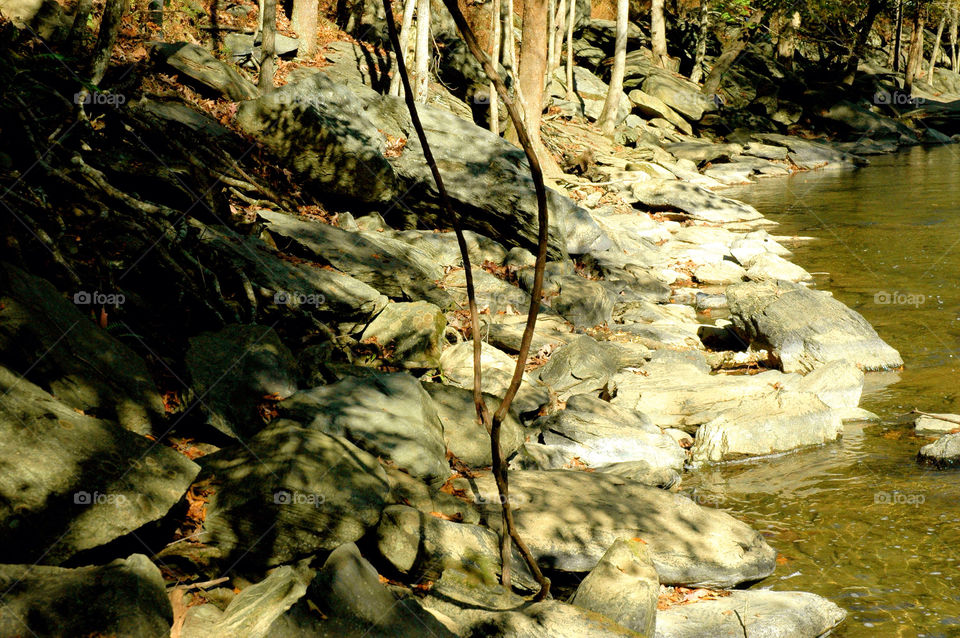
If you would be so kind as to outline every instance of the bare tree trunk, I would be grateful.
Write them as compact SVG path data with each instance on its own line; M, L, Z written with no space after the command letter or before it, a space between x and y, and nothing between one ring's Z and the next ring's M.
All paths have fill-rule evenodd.
M492 24L492 38L490 59L494 62L499 61L501 50L501 43L502 35L501 31L502 21L500 0L493 0L493 5L491 18ZM499 134L499 100L496 93L496 88L493 81L491 80L488 87L489 111L489 130L495 134Z
M68 49L73 50L77 45L82 33L86 32L87 22L92 11L92 0L79 0L77 10L68 36L67 43Z
M299 40L299 45L297 56L308 60L313 58L317 50L318 0L293 0L291 23L293 30L297 33Z
M429 86L430 38L430 0L417 0L417 28L416 49L415 98L418 103L425 103L427 99Z
M557 18L556 22L557 36L557 41L555 51L555 56L552 63L553 70L560 68L563 57L563 47L565 39L566 29L566 18L567 10L563 0L559 0L557 10Z
M546 65L547 44L546 39L546 20L547 5L546 0L524 0L522 23L522 43L520 49L518 75L518 85L522 97L521 102L526 130L541 163L546 163L548 155L541 141L540 128L544 88L544 76Z
M903 0L898 0L896 16L896 23L894 43L892 58L892 66L894 73L898 73L900 69L900 57L902 37L903 15Z
M400 34L399 39L403 57L409 54L409 44L414 12L417 0L405 0ZM403 85L401 81L399 69L391 79L389 94L395 96L401 96L403 91Z
M765 13L765 9L757 9L724 48L719 56L715 60L710 73L705 80L701 91L703 95L712 96L717 93L723 76L746 46L753 36L757 26L761 21Z
M598 123L603 134L608 137L612 137L617 121L617 116L623 88L627 42L629 0L617 0L617 14L615 48L614 59L608 91Z
M263 11L262 51L262 58L258 85L262 92L266 93L274 90L274 79L276 67L276 60L275 45L277 9L276 0L263 0Z
M545 86L548 90L552 79L553 63L555 54L556 40L556 29L555 14L556 0L548 0L547 17L547 54L545 74Z
M698 27L697 41L696 46L693 65L690 76L692 82L698 83L703 76L703 68L706 51L706 46L709 35L709 9L708 0L700 0L699 6Z
M667 54L665 21L664 12L664 0L651 0L651 46L654 64L661 68L667 68L667 62L668 58Z
M799 11L794 11L790 17L790 19L782 24L779 36L777 49L778 61L792 71L796 44L796 36L801 24L801 15Z
M946 6L944 8L935 38L932 51L928 74L928 81L932 86L934 79L934 75L937 58L939 54L941 40L946 21L947 13Z
M918 3L914 10L913 23L904 82L904 91L908 96L912 96L913 83L917 76L923 56L923 38L924 16L923 7Z
M569 101L575 100L575 95L573 85L573 34L576 18L576 0L569 0L569 8L567 30L567 48L566 71L566 94L565 98Z
M105 75L117 38L122 18L128 7L128 0L107 0L100 26L97 41L94 48L89 81L91 85L99 85Z
M955 3L951 3L950 10L951 19L949 33L951 69L954 73L958 72L958 50L957 43L958 21L958 15L960 11Z
M852 85L855 79L861 57L876 19L883 7L882 0L870 0L867 8L867 12L863 19L856 25L857 33L856 39L850 50L848 59L845 66L844 76L842 79L843 84Z

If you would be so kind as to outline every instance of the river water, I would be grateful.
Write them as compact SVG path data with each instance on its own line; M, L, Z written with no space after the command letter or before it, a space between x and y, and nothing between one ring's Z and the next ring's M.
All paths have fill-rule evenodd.
M932 439L916 437L901 415L912 409L960 413L960 146L947 146L872 158L871 167L855 170L810 172L722 191L725 195L748 202L780 225L770 229L771 234L815 237L813 241L788 242L795 262L814 274L818 286L864 315L886 341L899 350L906 364L902 372L869 373L861 406L880 415L882 423L847 425L842 442L801 452L701 470L685 478L684 490L700 502L724 508L764 533L780 553L776 573L757 587L816 592L848 610L847 622L833 635L848 638L899 636L910 637L960 637L960 470L936 471L915 463L917 449Z

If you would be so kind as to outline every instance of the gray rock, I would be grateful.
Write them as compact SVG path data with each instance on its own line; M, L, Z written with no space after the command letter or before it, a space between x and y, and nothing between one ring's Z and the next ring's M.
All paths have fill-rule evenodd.
M607 550L597 565L581 582L570 603L598 613L645 636L652 636L656 627L657 604L659 593L659 579L644 541L635 539L619 539Z
M448 493L435 489L424 482L411 476L398 468L385 465L384 468L390 484L393 504L401 504L409 506L427 514L440 513L456 521L472 524L480 523L480 515L475 505ZM489 444L489 435L487 439Z
M950 433L960 428L960 415L954 414L937 414L933 416L919 415L914 422L916 434L927 435L933 434L937 435Z
M364 331L360 338L362 342L374 344L379 348L384 362L410 369L438 368L444 333L447 325L443 311L435 305L422 301L407 303L403 302L388 304L384 309Z
M691 82L687 79L676 75L659 71L649 75L643 82L642 90L648 94L658 98L692 122L699 121L703 116L704 112L716 110L717 104L716 99L712 96L703 95L698 84Z
M526 292L517 286L505 281L478 267L473 267L472 272L476 299L478 311L489 310L489 316L497 315L502 312L510 314L527 314L531 298ZM467 308L466 276L462 268L448 272L442 280L444 288L461 308ZM541 314L554 312L541 304Z
M371 638L402 638L425 635L440 638L452 638L453 634L432 615L424 610L416 599L411 597L398 599L381 583L374 567L362 557L355 544L349 543L334 550L318 572L310 588L310 598L315 601L324 617L317 624L316 633L308 634L326 638L336 638L352 636L365 636Z
M462 258L455 234L451 232L440 233L431 231L415 230L394 231L386 230L386 235L409 244L425 253L437 264L445 268L462 267ZM498 265L504 262L507 252L501 244L493 240L468 230L464 232L471 264L478 267L489 261ZM524 251L520 247L513 250Z
M145 638L166 638L170 636L173 613L159 569L142 554L135 554L125 559L118 559L106 565L69 569L47 566L18 564L0 565L0 585L5 593L3 606L0 612L0 635L5 636L74 636L134 636Z
M510 474L510 492L515 501L514 515L519 532L542 566L563 571L584 572L596 566L605 551L619 538L643 538L648 544L661 583L714 587L729 587L741 582L762 579L774 571L776 553L757 532L722 511L700 507L685 497L607 474L570 471L517 471ZM453 485L498 506L485 508L487 516L496 521L500 502L492 476L486 475L472 479L455 479Z
M505 353L484 342L481 346L482 391L501 398L509 385L517 362ZM473 340L460 343L445 350L441 356L440 369L444 379L452 385L473 390ZM537 383L536 379L529 373L525 373L513 405L520 415L535 410L550 400L546 389Z
M662 100L639 89L629 91L628 97L633 106L635 111L647 118L659 118L688 135L692 135L692 127L688 122ZM652 120L650 124L655 124Z
M307 427L335 436L342 436L372 454L390 459L413 475L429 481L446 479L450 471L445 459L446 449L443 438L443 428L432 400L416 379L405 373L378 373L362 377L348 377L336 383L301 391L278 404L279 414L303 423Z
M736 144L716 144L697 142L684 142L680 143L667 144L664 148L671 154L679 159L688 159L700 164L708 162L712 162L722 158L727 159L741 151L742 147Z
M238 33L228 33L223 37L224 47L234 61L239 64L246 62L258 61L262 59L261 35ZM285 56L296 52L299 47L299 40L276 33L275 38L275 52L277 56Z
M602 283L590 280L577 275L567 275L553 279L560 287L558 294L548 299L550 307L573 324L578 329L589 328L610 323L613 309L614 296Z
M644 461L653 469L682 469L686 454L673 439L663 433L646 415L612 405L607 402L589 395L574 395L568 400L566 409L538 420L535 425L540 428L542 442L562 452L566 464L576 457L581 462L593 467L626 461Z
M337 195L372 203L389 203L402 192L396 173L385 155L387 148L384 136L364 114L362 104L346 86L338 84L322 73L316 73L299 82L290 83L261 98L245 101L238 107L236 120L241 129L261 142L283 161L286 166L304 180L306 186L321 196Z
M0 363L25 375L26 379L42 387L71 407L119 422L123 427L140 434L151 434L151 420L165 415L163 403L144 361L134 351L89 320L90 309L99 310L101 306L88 305L96 294L107 296L118 293L76 291L73 304L66 299L47 281L29 274L12 265L0 262Z
M844 361L832 361L819 367L800 378L787 380L783 384L784 389L812 393L827 405L836 409L856 408L859 404L864 385L865 377L863 372L855 365Z
M694 271L693 275L696 280L701 283L711 285L728 285L743 281L747 274L743 267L731 261L724 260L713 264L705 264L699 267Z
M745 635L755 638L817 638L827 635L846 618L846 612L831 601L811 593L758 590L730 591L720 598L678 605L657 612L655 638L741 638Z
M904 365L900 355L882 340L862 316L823 292L811 290L798 284L780 281L736 284L727 289L727 297L734 326L743 337L750 341L759 340L771 345L785 372L808 371L829 361L844 360L854 364L864 370L878 370L896 368Z
M234 67L219 60L208 51L197 45L184 42L170 43L153 42L151 46L158 58L177 71L213 89L232 101L256 100L260 95L258 88L241 75Z
M939 467L951 467L960 465L960 433L955 433L951 434L946 434L935 442L922 447L918 455L919 461Z
M575 337L566 344L552 353L547 363L539 369L539 379L557 393L561 401L575 394L597 392L607 387L611 376L617 372L619 365L619 351L615 345L598 341L586 335L581 335Z
M775 134L759 134L755 136L762 141L772 144L787 147L789 151L788 156L791 161L802 169L812 169L824 167L828 165L835 167L849 167L865 165L865 160L845 152L836 150L825 144L790 136Z
M518 354L526 321L526 315L515 315L499 314L497 315L481 315L482 333L489 344L510 354ZM530 349L531 353L548 352L572 339L575 335L571 332L572 326L560 317L541 312L538 316Z
M715 164L703 170L703 174L725 185L733 185L749 183L753 181L751 177L754 173L754 169L753 165L746 163L732 162L734 163L721 163Z
M26 561L59 564L79 552L106 544L164 516L183 496L200 467L167 446L160 446L115 424L83 415L7 369L0 367L0 464L4 469L0 476L0 563Z
M782 280L793 282L809 282L814 279L805 269L789 262L782 257L765 251L748 260L746 273L747 277L753 281Z
M378 521L389 495L388 479L377 460L345 439L302 427L288 420L278 420L249 440L243 448L226 450L204 457L202 479L213 479L218 485L207 506L207 515L199 540L217 549L227 565L242 559L266 567L287 563L358 539Z
M768 160L786 160L789 150L787 147L765 144L757 141L750 141L743 145L742 154L756 157Z
M668 468L654 466L645 461L625 461L597 467L597 471L618 476L639 483L668 490L674 490L679 488L682 480L680 473L676 470ZM684 437L689 438L684 432ZM671 435L671 439L677 440Z
M269 222L268 230L281 243L294 243L321 260L373 287L396 301L425 300L445 309L453 305L450 297L435 284L443 277L442 269L421 252L402 242L389 243L389 238L374 242L367 235L349 232L327 224L311 220L302 220L286 214L263 210L258 213Z
M471 467L481 467L490 466L492 462L490 438L486 429L479 421L476 414L472 390L436 383L423 382L423 386L432 398L443 427L443 436L447 447L452 454ZM524 442L527 432L509 410L502 424L500 438L501 449L505 457L512 455ZM485 393L484 398L491 415L499 408L500 398Z
M573 79L574 89L586 117L594 121L599 120L609 89L608 85L584 67L576 65L573 69ZM566 95L566 77L564 68L559 68L554 73L554 77L549 88L551 95L559 100ZM618 106L615 124L620 125L630 112L630 101L626 94L622 93Z
M667 207L682 211L692 219L714 223L746 222L761 219L762 215L752 207L737 201L718 195L698 186L670 180L652 180L644 183L636 183L632 185L632 194L636 200L648 206L660 208Z
M282 343L273 328L252 324L232 324L217 332L210 332L191 338L185 362L192 384L192 388L211 425L231 437L247 439L265 426L257 408L267 395L283 400L296 392L296 364L291 353Z

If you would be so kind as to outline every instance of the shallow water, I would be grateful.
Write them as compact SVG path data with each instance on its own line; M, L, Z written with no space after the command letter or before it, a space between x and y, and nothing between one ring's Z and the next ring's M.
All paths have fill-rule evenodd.
M725 195L748 202L780 225L769 229L774 235L811 236L816 240L786 244L795 252L792 260L816 275L817 284L863 315L904 358L906 367L901 372L869 374L861 406L882 416L881 425L847 425L842 443L742 464L714 467L686 477L684 490L704 504L725 508L763 532L781 554L776 572L758 587L810 591L826 596L849 611L845 624L833 635L851 638L872 636L960 637L960 470L938 471L919 466L914 460L917 450L930 439L915 437L898 417L915 407L927 412L960 412L960 146L908 150L897 155L872 158L872 166L861 170L812 172L723 191Z

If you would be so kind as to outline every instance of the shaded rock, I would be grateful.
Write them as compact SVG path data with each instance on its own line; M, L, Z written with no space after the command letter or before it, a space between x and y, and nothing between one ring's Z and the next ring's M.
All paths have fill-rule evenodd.
M687 135L692 135L692 128L689 123L662 100L639 89L629 91L628 97L636 112L647 118L661 118Z
M431 397L436 407L438 415L443 426L443 437L449 451L469 466L474 467L490 466L492 462L489 435L486 429L477 419L472 390L436 383L423 382L423 386ZM500 443L504 456L508 457L522 445L528 433L509 410L501 425ZM500 398L485 393L484 399L491 415L499 408Z
M518 354L526 321L526 315L486 315L481 315L481 325L486 341L495 347L511 354ZM559 316L554 316L541 312L538 316L530 349L530 353L547 352L569 341L574 336L571 330L572 326Z
M825 144L790 136L775 134L756 134L757 138L764 142L787 147L789 151L788 156L791 161L802 169L813 169L827 166L842 167L849 167L865 165L865 160L845 152L836 150Z
M384 466L391 489L393 504L401 504L409 506L427 514L438 512L456 521L472 524L480 523L480 514L475 506L455 496L439 490L395 467ZM486 439L489 447L489 435Z
M372 454L390 459L413 475L428 480L445 479L450 473L445 458L446 448L443 439L443 429L432 400L414 377L404 373L379 373L363 377L348 377L336 383L301 391L278 404L279 414L303 423L307 427L335 436L342 436Z
M113 298L122 303L123 294L77 291L71 304L47 281L29 274L10 264L0 263L0 362L56 396L59 400L72 407L102 418L114 419L127 429L142 434L152 433L151 420L165 415L164 405L144 361L132 350L92 322L84 313L107 304L94 297Z
M244 448L224 450L203 458L202 480L212 479L216 486L207 508L207 516L199 540L216 548L229 565L242 558L259 566L272 566L290 562L358 539L378 521L389 495L389 485L385 474L375 458L344 439L303 427L289 420L278 420L249 440Z
M402 192L396 173L386 157L386 142L382 133L364 116L363 107L356 96L344 85L338 84L321 72L297 82L290 83L262 97L241 103L237 111L236 121L243 131L260 141L283 161L284 165L304 180L306 186L321 196L337 195L370 203L389 203Z
M914 422L916 434L945 434L950 433L960 428L960 415L952 414L937 414L932 416L924 415L919 415Z
M81 551L101 546L162 517L184 494L200 468L184 456L110 422L83 415L26 380L0 366L0 514L0 562L32 561L56 565Z
M398 600L381 582L375 568L362 557L353 543L340 546L330 554L310 586L310 598L315 601L323 615L323 620L317 622L317 633L309 634L327 638L336 638L350 636L366 636L370 638L401 638L424 635L442 638L454 636L434 616L424 610L416 599L411 597Z
M93 566L70 569L46 566L12 564L0 566L0 585L5 593L3 606L0 610L0 635L7 636L60 636L133 636L148 638L169 638L174 615L159 569L142 554L135 554L125 559L118 559L104 566Z
M715 161L722 158L727 159L741 151L742 147L736 144L717 144L697 142L683 142L664 145L665 150L679 159L689 159L699 164Z
M284 399L296 392L296 364L291 353L282 343L273 328L252 324L232 324L217 332L210 332L191 338L185 362L193 385L193 390L211 425L229 436L242 439L247 439L265 426L257 409L267 396Z
M608 85L595 75L582 66L573 66L573 87L585 116L594 121L599 120L609 89ZM549 87L550 94L555 98L560 99L564 98L566 94L566 76L564 68L558 68ZM622 93L618 106L615 124L620 125L630 112L630 101L626 94Z
M762 215L751 206L716 194L697 186L676 181L660 180L653 180L643 183L632 184L632 196L644 205L661 209L676 209L685 213L692 219L716 223L743 222L761 219Z
M535 425L541 429L541 442L562 452L566 464L576 457L581 462L593 467L626 461L643 461L653 468L682 469L686 454L673 439L663 433L646 415L618 407L592 396L580 394L569 398L566 409L538 420Z
M474 267L472 271L478 311L489 310L489 315L494 316L502 312L510 314L525 314L529 309L530 297L526 292L517 286L505 281L478 267ZM466 279L465 272L461 269L448 272L443 279L443 287L449 293L459 306L463 308L467 307ZM550 309L541 304L541 313L553 313Z
M481 345L482 391L501 398L510 384L516 363L510 356L486 343ZM473 341L465 341L445 350L441 356L440 369L443 376L450 384L473 390ZM548 401L548 393L529 373L525 373L513 405L520 415L537 409Z
M516 499L514 515L520 533L542 566L563 571L582 572L594 568L606 550L619 538L643 538L647 544L661 583L716 587L729 587L741 582L761 579L773 572L776 553L760 534L722 511L700 507L685 497L607 474L570 471L517 471L510 475L510 493ZM493 477L486 474L475 479L454 479L454 485L475 496L497 504L496 508L487 506L486 515L495 521L500 509Z
M770 344L785 372L806 371L833 360L845 360L865 370L897 368L904 364L899 354L882 340L862 316L824 292L815 291L793 283L779 282L745 283L732 286L726 292L733 323L738 332L749 341L756 340Z
M639 483L668 490L678 489L682 481L680 473L676 470L662 467L657 467L645 461L624 461L598 467L597 471L618 476ZM684 432L685 437L690 438Z
M826 635L846 618L846 612L831 601L811 593L758 590L735 591L716 599L699 601L658 611L656 622L656 638L741 638L745 634L753 638L816 638Z
M935 442L924 446L920 450L918 456L919 461L939 467L951 467L960 465L960 433L954 433L952 434L946 434Z
M600 391L607 387L611 376L619 369L619 352L615 345L598 341L586 335L581 335L575 337L566 344L552 353L547 363L539 369L538 375L540 380L558 394L560 400L565 400L572 395Z
M232 101L254 100L260 96L260 90L244 77L232 66L217 59L207 50L199 46L185 42L171 43L153 42L151 45L156 56L175 70L213 89Z
M569 321L577 328L589 328L609 323L611 321L614 299L612 294L601 282L593 281L577 275L567 275L553 279L559 286L559 291L557 295L548 299L550 307Z
M442 269L422 253L401 242L389 244L385 241L372 241L368 236L343 230L328 224L299 219L286 214L263 210L258 213L269 222L268 230L281 244L285 241L295 243L321 260L375 288L382 293L397 301L426 300L444 309L452 305L450 297L435 284L443 277Z
M224 47L234 61L239 64L246 62L258 61L262 60L261 34L229 33L223 37ZM299 40L276 33L275 38L275 52L277 56L286 56L297 51L299 47Z
M447 325L445 315L441 309L427 302L420 301L408 303L400 302L387 305L384 309L364 331L360 341L374 344L380 348L383 362L411 369L434 368L438 366L443 336Z
M633 539L621 539L614 542L604 554L599 562L581 582L571 600L572 604L598 613L645 636L652 636L655 630L659 589L659 579L644 541Z
M426 254L437 264L444 268L462 267L462 259L455 233L451 232L440 233L431 231L415 230L394 231L387 228L386 235L409 244ZM498 265L504 262L507 252L500 243L471 231L463 231L472 265L479 267L488 261ZM515 250L525 250L515 247Z

